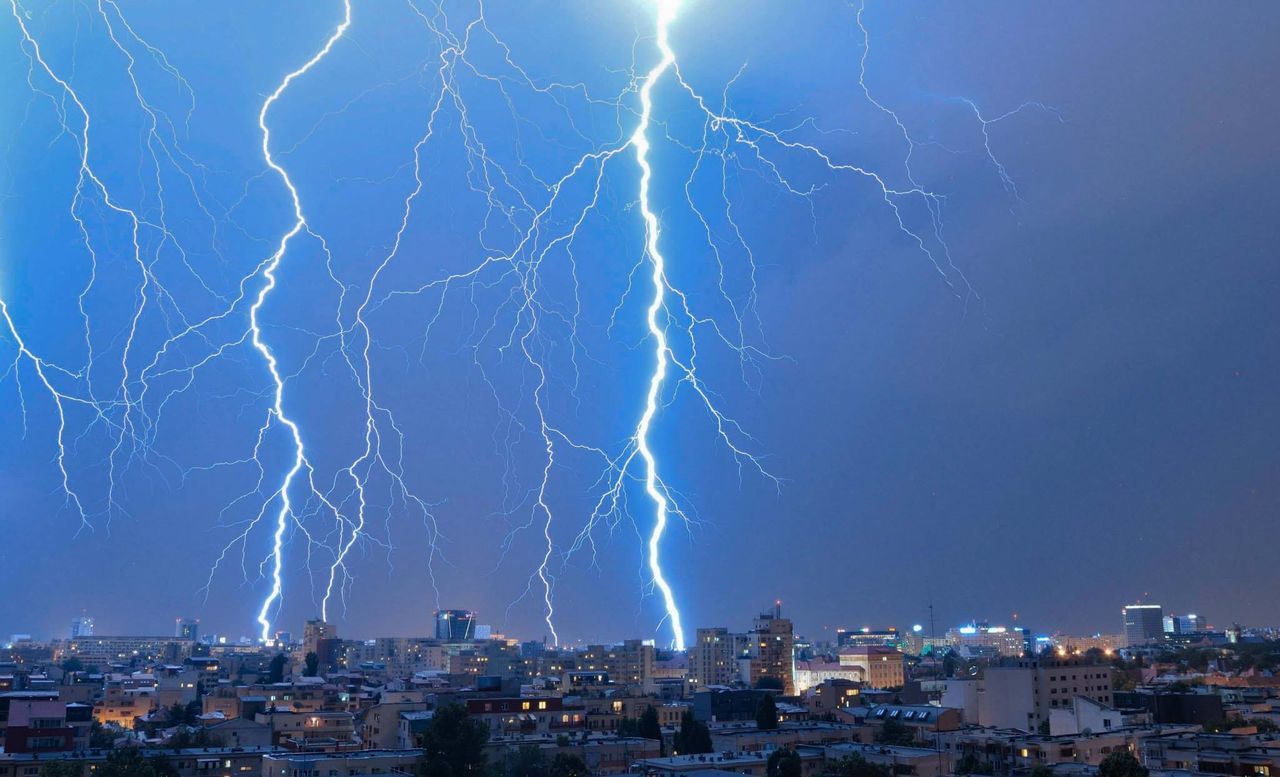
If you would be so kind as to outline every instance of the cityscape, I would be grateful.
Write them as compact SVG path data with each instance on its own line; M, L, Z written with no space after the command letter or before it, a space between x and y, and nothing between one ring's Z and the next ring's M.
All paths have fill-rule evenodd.
M202 632L199 619L177 618L171 635L104 635L88 613L72 619L67 635L51 639L14 634L0 659L0 767L11 775L152 773L156 774L294 777L381 774L607 775L830 774L893 775L1120 774L1122 770L1267 776L1280 760L1280 627L1217 626L1203 614L1177 614L1151 602L1125 605L1110 632L1089 635L1039 634L1020 626L973 622L940 629L931 624L838 630L832 640L812 641L798 633L779 602L734 626L697 627L686 651L657 647L650 638L568 648L496 633L473 610L436 610L434 633L418 637L357 638L316 617L265 642Z
M790 0L0 0L0 777L1280 777L1280 100L1280 2Z

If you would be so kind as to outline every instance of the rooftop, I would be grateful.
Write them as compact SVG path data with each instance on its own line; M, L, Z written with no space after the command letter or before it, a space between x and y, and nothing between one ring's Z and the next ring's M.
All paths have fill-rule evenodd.
M382 749L380 750L357 750L334 753L320 753L314 752L302 753L280 750L265 754L264 758L277 761L287 761L293 764L300 764L319 763L331 760L369 760L392 757L419 758L423 752L418 749Z
M687 755L640 759L637 763L653 768L678 769L682 767L696 767L707 764L720 764L736 768L761 765L767 762L768 756L762 751L751 751L747 752L729 752ZM819 753L808 751L801 753L801 757L821 757Z
M940 751L930 748L878 744L844 743L845 744L828 745L825 751L839 755L857 755L865 757L875 755L889 755L900 758L916 758L925 757L932 758L937 757Z

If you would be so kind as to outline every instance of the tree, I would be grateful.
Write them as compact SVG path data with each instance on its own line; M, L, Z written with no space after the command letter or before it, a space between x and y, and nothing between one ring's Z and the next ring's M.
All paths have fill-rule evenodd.
M662 733L656 710L653 706L649 704L638 719L623 719L619 724L617 731L619 737L635 737L656 740L660 743L660 753L665 754Z
M972 753L968 753L957 762L954 770L956 775L989 775L993 773L990 764L980 761L976 755Z
M691 710L686 710L682 716L680 729L674 739L674 750L676 754L683 755L709 753L713 751L711 737L708 727L697 720Z
M1100 764L1098 773L1099 777L1149 777L1149 772L1128 750L1118 750L1106 756Z
M766 766L768 777L802 777L802 763L798 754L793 749L781 748L773 751L769 757Z
M65 672L69 673L82 671L84 668L82 661L76 657L70 657L63 661L60 668Z
M489 738L489 729L483 722L470 718L463 706L457 703L439 707L423 732L421 739L424 752L424 762L421 769L422 777L459 777L470 774L480 775L485 771L486 759L484 750Z
M75 763L64 761L57 761L44 766L42 773L43 777L82 777L83 773L83 765L79 763Z
M648 705L638 720L638 735L647 739L662 741L662 733L656 709L652 705Z
M284 653L279 653L269 662L268 683L274 684L283 682L284 678L284 671L287 664L287 659Z
M638 719L627 718L620 721L617 730L617 736L622 737L638 737L663 742L663 737L656 709L650 705L644 711ZM661 747L660 752L665 752L665 747Z
M1246 719L1239 717L1231 717L1219 722L1207 725L1206 730L1213 733L1220 733L1227 732L1233 729L1252 726L1256 728L1259 734L1273 733L1280 729L1274 722L1266 718L1254 718Z
M892 777L892 770L888 765L874 764L867 761L861 756L856 754L851 756L827 762L820 773L820 777Z
M1038 764L1032 768L1029 777L1053 777L1054 772L1053 772L1052 768L1044 764Z
M878 742L882 744L904 746L909 746L915 743L915 731L910 727L893 718L886 718L877 737Z
M319 658L317 653L313 651L309 651L305 657L305 666L303 674L308 677L314 677L319 675Z
M113 748L117 735L114 731L106 729L101 723L94 721L91 725L89 735L90 749L109 749Z
M759 730L772 730L778 728L778 715L776 706L772 693L764 693L758 704L755 714L755 719Z
M166 748L177 750L183 749L196 748L221 747L225 746L225 741L222 737L212 733L206 728L198 728L193 732L188 729L182 729L173 734L165 744Z
M112 751L107 757L102 767L94 772L95 777L177 777L177 771L168 760L158 756L147 757L136 746Z
M547 763L542 749L535 745L524 745L513 750L508 748L503 771L504 777L547 777Z
M1046 719L1041 721L1038 727L1038 734L1042 736L1049 736L1051 732L1050 720Z
M589 777L590 772L584 761L576 755L569 753L558 753L552 760L547 771L549 777Z

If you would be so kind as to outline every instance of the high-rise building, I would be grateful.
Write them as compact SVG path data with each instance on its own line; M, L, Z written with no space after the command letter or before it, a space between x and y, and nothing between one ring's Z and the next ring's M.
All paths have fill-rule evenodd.
M983 657L984 653L1008 657L1022 657L1029 648L1026 629L1019 627L992 626L985 622L976 622L947 630L946 637L951 646L966 657Z
M751 640L747 646L747 657L740 659L741 673L751 687L758 687L765 678L780 683L785 695L794 695L794 647L793 624L789 619L782 618L780 603L776 603L772 612L761 613L755 620L752 631L747 635Z
M1171 615L1163 617L1163 630L1166 634L1177 635L1189 634L1208 630L1207 620L1203 615L1193 614L1183 615Z
M883 630L874 630L867 628L852 631L841 628L836 629L836 644L837 648L856 647L888 647L903 648L903 637L895 628L891 627Z
M322 641L331 640L337 638L337 630L335 625L319 619L311 619L304 624L303 641L304 654L314 652L319 654Z
M615 645L591 645L576 654L576 665L579 671L602 671L608 674L610 681L617 684L636 686L640 693L648 694L656 690L653 680L656 649L652 642L632 639Z
M94 666L106 671L112 663L159 661L169 663L180 663L191 655L193 643L172 637L154 636L115 636L95 635L91 637L81 637L58 644L54 652L55 661L60 662L73 657L79 659L85 667Z
M862 676L860 680L872 688L883 689L894 689L903 687L905 680L904 658L903 653L894 647L879 646L848 647L841 649L839 655L839 665L844 668L855 668L861 670Z
M1124 634L1127 646L1145 645L1161 641L1164 635L1163 612L1161 605L1147 604L1134 604L1123 607Z
M197 640L199 632L199 623L197 619L181 618L177 618L175 628L175 636L182 639Z
M437 610L435 614L435 635L437 639L453 642L466 641L475 639L475 613L468 610Z
M93 636L94 632L94 621L92 617L83 614L71 621L70 632L70 638L75 639L85 637Z
M779 602L772 611L762 613L755 619L752 629L746 633L732 633L725 627L701 628L696 631L696 640L689 652L689 674L695 686L724 685L740 682L752 688L757 687L763 679L769 684L777 684L787 695L793 695L795 687L794 676L795 641L791 621L782 617Z
M1076 698L1082 696L1109 707L1113 700L1111 666L1082 659L1029 658L1007 659L985 668L978 684L978 725L1035 731L1049 718L1053 710L1075 710Z
M697 628L695 642L689 653L689 666L690 676L695 686L702 687L713 685L730 685L737 677L737 670L734 638L726 627Z

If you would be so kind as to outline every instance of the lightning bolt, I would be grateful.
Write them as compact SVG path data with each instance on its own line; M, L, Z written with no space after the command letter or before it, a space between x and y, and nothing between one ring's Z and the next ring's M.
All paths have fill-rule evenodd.
M750 389L761 380L763 363L786 358L769 351L758 313L757 260L734 186L754 178L811 210L821 191L841 180L876 199L904 242L916 248L959 299L977 298L942 234L945 199L914 167L922 140L868 82L871 41L861 1L851 5L863 47L856 69L862 96L901 135L903 152L885 171L825 142L832 133L811 119L755 118L735 111L731 97L746 66L713 97L686 78L672 41L680 0L652 0L628 67L610 73L604 91L581 82L538 79L490 25L484 3L404 2L433 48L429 58L401 80L419 79L429 96L418 135L397 171L371 186L409 173L393 232L360 279L349 279L321 232L304 214L303 196L282 161L326 120L354 110L379 84L325 115L289 149L273 146L270 120L290 87L326 59L352 26L351 0L342 0L342 19L308 60L277 83L256 112L263 169L246 184L242 199L223 211L201 191L204 169L178 143L195 110L195 92L161 50L141 38L114 0L92 0L110 43L119 51L140 117L147 183L155 192L124 202L97 171L99 146L85 102L45 59L18 0L8 0L30 65L28 83L53 104L62 133L77 146L76 185L70 211L89 257L89 277L78 298L85 362L68 368L47 357L9 301L0 294L0 332L15 354L0 380L13 375L26 424L25 374L49 398L56 416L56 461L65 498L87 528L94 516L73 462L77 444L96 429L107 436L106 513L123 509L123 474L136 463L176 467L182 480L215 469L245 467L254 482L218 512L218 529L236 528L211 567L205 591L237 547L246 585L250 536L269 528L269 550L252 558L269 589L256 608L256 623L265 642L283 601L286 557L299 536L321 617L329 619L354 584L352 560L368 542L391 550L391 520L402 510L420 515L431 543L426 563L440 605L433 563L445 557L433 505L410 488L403 428L378 379L379 312L404 302L422 316L420 364L447 318L461 310L463 352L498 411L492 446L502 459L500 519L507 529L495 571L517 544L532 541L532 568L521 567L519 601L534 600L557 644L556 584L582 554L594 568L602 541L623 530L636 534L642 598L657 598L674 647L686 647L676 571L665 555L674 530L699 525L695 502L679 491L679 469L656 441L662 411L682 401L704 414L711 437L743 471L781 488L747 429L727 412L704 364L726 353ZM252 450L202 466L179 466L154 449L166 406L239 348L267 369L262 384L242 390L251 413ZM211 279L171 226L168 181L190 197L216 237L259 176L284 184L293 219L255 264L222 283ZM331 325L298 360L267 339L263 321L291 248L308 237L318 244L339 297ZM331 358L358 394L359 441L337 451L336 466L318 473L285 388L310 365ZM455 263L441 252L412 263L409 231L433 182L428 152L449 140L444 150L464 166L465 187L480 209L472 250ZM97 288L99 254L108 255L87 214L93 200L127 228L135 277L117 360L108 366L86 303ZM643 367L632 398L598 397L582 392L582 371L604 363L589 344L595 331L612 347L633 324ZM1013 176L996 154L991 129L1028 109L1057 113L1035 101L988 115L973 98L954 98L971 112L981 139L975 146L1013 199L1019 197ZM579 273L605 264L621 279L606 322L592 320ZM171 79L185 99L185 116L169 116L144 89L140 68L146 64ZM607 407L624 426L605 442L579 427L577 411ZM705 238L676 246L663 233L663 212L688 211ZM598 262L579 264L591 229L619 238ZM706 266L715 276L706 294L681 280L682 269ZM282 472L265 461L269 438L286 439L290 456ZM179 300L164 281L180 274L196 283L199 300ZM683 178L683 202L664 204L661 185ZM385 538L375 529L378 509L385 509ZM694 128L667 118L692 115ZM529 107L547 111L535 121Z
M743 327L744 312L728 297L724 285L724 266L709 223L690 193L691 184L705 155L714 151L707 138L724 132L719 154L735 143L749 150L779 186L788 192L808 199L818 188L796 185L765 147L815 160L832 173L851 173L871 181L894 216L901 232L927 256L945 282L954 288L953 276L963 286L965 298L976 293L952 259L950 249L942 233L942 196L919 184L911 164L916 144L899 116L874 98L865 80L871 38L863 22L864 3L856 4L855 21L863 35L864 49L859 64L859 83L867 100L894 121L908 147L903 161L908 187L895 187L881 174L862 165L840 162L816 144L789 139L790 131L779 131L729 113L727 92L718 111L682 76L669 34L679 7L679 0L656 0L655 43L661 57L645 75L639 90L640 118L630 139L640 171L638 198L645 225L645 253L651 265L652 295L645 320L654 348L654 368L649 377L644 409L632 438L634 451L643 460L645 492L653 505L653 521L647 537L647 560L652 583L660 593L677 651L685 647L680 609L661 563L661 545L671 510L671 492L659 477L657 456L650 445L650 434L670 368L678 369L683 383L692 387L715 423L720 439L740 462L752 465L764 477L779 482L762 467L760 459L735 442L731 434L742 434L741 426L719 410L697 373L697 326L707 326L724 341L725 337L713 320L693 314L688 296L670 283L666 270L667 261L662 251L660 222L652 206L651 183L654 173L649 159L654 87L668 71L703 113L706 122L701 147L693 149L698 161L686 184L687 203L705 229L720 270L720 289L738 321L738 340L727 345L746 359L769 355L746 345ZM980 123L984 150L1006 188L1017 197L1016 186L992 148L989 127L1028 108L1051 109L1037 102L1028 102L991 120L984 117L975 101L962 97ZM685 333L691 352L688 362L682 362L669 345L668 330L670 316L665 298L668 290L679 298L679 308L688 321ZM725 193L725 219L747 256L751 279L748 310L756 298L754 256L731 212L731 202ZM909 226L902 206L912 200L922 203L930 217L928 233ZM619 469L624 476L631 458L627 458Z
M258 114L258 126L261 133L261 150L265 164L277 175L288 191L294 216L294 223L281 237L277 247L261 272L263 282L250 309L250 324L252 346L262 355L274 386L271 416L287 429L293 448L293 460L274 494L280 505L275 517L270 558L270 589L260 606L256 619L261 628L260 637L265 642L272 639L270 613L282 596L282 572L284 560L284 536L293 515L291 492L295 478L305 467L309 467L301 431L297 422L287 415L284 405L285 380L281 373L277 358L263 338L259 318L261 309L277 284L277 273L291 240L307 227L299 193L288 173L273 157L270 144L271 133L266 120L271 108L294 81L304 75L324 59L343 36L351 24L351 0L343 0L344 17L321 48L304 64L286 75L262 104Z
M117 460L126 443L136 441L137 431L133 412L137 404L131 379L131 357L139 325L150 301L149 294L154 286L159 294L166 293L153 273L161 254L158 246L150 260L143 257L142 236L143 229L157 230L166 241L173 238L162 218L159 224L148 221L134 208L121 203L98 173L93 160L91 140L92 116L76 89L49 64L37 39L32 35L18 0L10 0L10 12L17 25L31 66L27 80L33 91L45 95L55 106L62 131L74 139L78 152L77 180L70 215L79 228L91 259L91 276L77 299L85 326L86 363L78 370L64 369L36 355L25 342L5 303L4 318L11 337L18 346L15 364L24 358L32 365L41 384L56 406L58 425L56 438L57 458L64 493L79 515L82 530L92 528L81 495L73 488L67 465L67 404L77 404L92 410L92 425L103 424L115 436L108 458L107 515L116 507ZM109 211L128 220L133 260L139 270L140 279L119 362L120 378L116 396L107 401L96 397L92 381L96 361L84 303L97 277L97 253L79 209L93 191ZM35 86L33 78L37 69L58 86L61 100ZM82 391L76 392L55 388L51 378L57 375L74 381ZM78 132L68 122L66 105L68 99L80 118Z
M652 266L651 278L653 295L647 310L647 325L654 342L655 367L649 381L644 410L634 434L636 448L645 465L645 490L655 507L654 523L648 538L648 562L654 584L660 591L673 634L675 650L682 651L686 648L681 616L672 587L667 580L660 562L660 546L668 521L668 499L658 475L657 461L649 443L649 432L658 408L659 399L667 373L669 348L665 330L659 323L659 314L664 309L666 284L665 259L660 248L660 223L652 208L650 188L653 172L649 160L650 143L648 135L653 113L653 88L660 78L675 65L675 54L669 42L669 27L676 17L678 0L660 0L657 15L657 45L661 55L659 61L647 74L639 94L641 105L640 119L630 140L641 172L639 182L639 203L645 226L645 247Z

